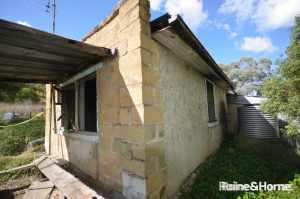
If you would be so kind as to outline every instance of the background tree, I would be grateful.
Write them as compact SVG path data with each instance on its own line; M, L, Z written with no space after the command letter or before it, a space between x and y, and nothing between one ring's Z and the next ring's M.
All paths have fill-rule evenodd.
M0 102L19 102L30 101L34 103L44 101L45 94L45 90L43 85L39 84L28 84L24 83L8 82L1 82L0 87Z
M263 105L263 109L268 112L276 115L280 113L285 115L287 117L288 123L285 130L288 135L295 136L299 136L299 126L300 112L300 17L295 18L295 24L292 29L289 47L287 48L286 53L286 58L280 62L278 73L274 75L263 83L262 92L268 98L267 102Z
M242 57L241 59L235 62L233 62L227 65L221 64L221 67L234 83L236 90L237 93L242 95L259 96L261 95L260 89L263 81L272 74L272 63L271 59L263 58L258 61L251 57Z

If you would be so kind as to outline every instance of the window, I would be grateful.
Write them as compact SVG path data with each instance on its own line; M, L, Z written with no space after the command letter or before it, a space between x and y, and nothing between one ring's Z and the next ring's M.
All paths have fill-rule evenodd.
M89 132L97 132L97 93L96 78L95 73L83 79L79 80L63 89L61 93L62 103L62 125L64 129L70 132L74 131Z
M208 116L209 122L215 122L217 121L215 113L215 105L214 90L214 86L210 81L206 81L207 97L208 112Z
M62 90L61 94L62 110L62 126L67 130L75 130L75 87L74 85L70 85Z
M80 88L79 109L80 113L79 114L80 126L80 130L85 131L92 132L96 132L97 130L97 104L96 83L96 79L97 78L93 77L92 78L88 78L84 80L80 81Z

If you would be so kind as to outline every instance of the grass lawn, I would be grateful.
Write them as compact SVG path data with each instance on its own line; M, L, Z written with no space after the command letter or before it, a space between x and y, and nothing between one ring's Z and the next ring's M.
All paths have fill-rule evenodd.
M30 163L39 156L44 149L44 146L40 145L26 151L27 144L31 141L40 138L44 137L44 120L43 115L35 118L31 121L27 123L15 126L0 128L0 171L9 169L13 168ZM37 173L37 169L31 169L24 171L20 171L2 175L0 175L0 184L9 180L12 180L20 178L24 178L33 176ZM15 121L11 123L5 125L11 125L21 121Z
M16 156L0 156L0 171L9 169L31 163L34 159L38 158L44 150L44 148L41 144L20 154ZM7 181L30 176L34 175L36 173L35 169L30 169L26 171L12 172L14 173L4 174L0 175L0 182L5 182Z
M44 137L44 120L43 116L40 116L27 123L18 126L14 126L2 128L0 128L0 156L5 156L16 155L20 154L26 150L26 145L31 141L40 138Z
M227 199L236 198L239 196L246 199L255 198L273 198L271 197L259 197L253 194L253 197L242 192L219 192L219 182L224 181L230 183L236 182L239 183L250 183L253 181L260 181L270 183L282 183L287 184L289 180L293 180L296 174L300 174L300 165L299 156L278 141L263 141L251 140L243 138L227 138L222 145L218 152L201 165L196 171L196 177L193 185L187 188L183 188L182 193L182 198L187 199ZM298 193L300 193L300 177L299 182ZM291 198L290 196L283 198Z

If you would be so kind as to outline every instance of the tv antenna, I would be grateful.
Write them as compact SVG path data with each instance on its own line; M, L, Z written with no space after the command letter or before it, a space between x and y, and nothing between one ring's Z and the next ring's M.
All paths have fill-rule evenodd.
M46 8L46 12L48 13L52 13L52 33L55 34L56 20L56 0L48 0L47 3Z

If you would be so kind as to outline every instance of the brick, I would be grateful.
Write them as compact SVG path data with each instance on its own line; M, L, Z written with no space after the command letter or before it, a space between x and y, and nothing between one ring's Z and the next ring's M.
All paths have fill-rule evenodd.
M136 160L130 160L123 158L122 159L122 164L123 170L124 170L128 172L144 178L146 175L145 163L144 161Z
M131 107L137 105L139 105L143 103L142 96L142 85L140 84L136 84L134 85L129 85L125 88L120 88L120 103L121 107Z
M100 120L103 121L104 124L115 124L119 123L119 119L118 117L119 113L119 109L117 108L102 108L102 110L100 106Z
M127 142L122 141L120 142L119 143L119 147L120 151L119 151L122 156L123 157L129 160L132 160L133 159L132 148L132 144Z
M143 125L144 121L144 106L142 105L140 106L136 106L131 109L132 110L131 115L131 121L133 125Z
M121 125L130 125L131 123L131 112L130 108L122 108L120 109L119 120Z
M158 128L157 131L158 138L163 138L165 136L165 132L163 128Z
M119 68L122 80L123 81L125 85L129 85L142 83L142 70L140 58L139 54L138 49L136 51L127 53L126 56L121 57L119 60Z
M113 87L112 91L111 104L113 108L119 108L120 106L120 96L119 87Z
M161 107L153 106L145 106L144 115L145 124L162 124L163 122L163 116L162 109Z
M158 72L153 70L153 69L150 68L152 67L143 66L142 70L143 76L143 83L147 85L155 85L159 82L160 78L159 74Z
M143 65L149 67L153 67L154 61L154 56L152 52L151 51L144 48L143 47L142 45L141 51L142 61Z
M154 89L152 86L143 86L143 103L146 105L153 105L155 96Z
M156 133L156 127L154 126L146 126L144 128L146 129L144 130L145 136L145 142L151 141L151 140L155 139Z
M119 56L124 56L127 52L128 47L128 43L127 39L125 39L121 41L118 43L118 50Z
M146 159L146 150L144 145L133 145L132 148L132 153L133 159L141 160L145 161Z
M167 182L167 175L166 170L161 170L151 175L149 175L147 176L147 180L146 184L148 193L152 195L150 198L157 198L153 196L158 196L158 198L162 198L164 194L164 190L166 186Z
M138 7L136 6L144 8L149 9L149 1L147 0L127 0L127 1L122 4L124 5L121 5L120 10L120 15L126 15L128 12L132 12L132 8L133 9Z
M137 143L144 143L145 136L144 131L146 130L142 127L134 126L120 126L119 128L118 126L119 135L120 133L120 138L124 139L130 142Z
M101 136L101 141L100 148L101 146L100 150L107 151L112 151L112 142L113 140L111 136Z
M160 141L152 141L148 143L147 143L146 147L147 161L147 172L148 174L151 173L157 169L165 168L166 167L165 152L165 144L163 140L158 140ZM158 166L158 168L156 167L154 166Z

